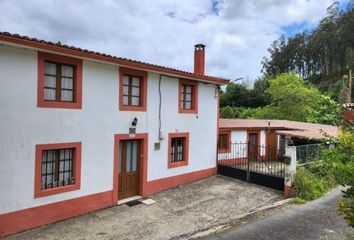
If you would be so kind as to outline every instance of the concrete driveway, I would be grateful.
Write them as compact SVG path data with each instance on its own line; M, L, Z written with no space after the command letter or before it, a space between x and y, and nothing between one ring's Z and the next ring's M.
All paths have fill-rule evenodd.
M140 204L132 207L125 204L114 207L101 210L82 216L56 223L29 231L10 237L10 239L127 239L175 239L231 221L257 207L279 201L282 197L282 193L274 190L219 176L215 176L154 195L149 197L157 202L151 205Z

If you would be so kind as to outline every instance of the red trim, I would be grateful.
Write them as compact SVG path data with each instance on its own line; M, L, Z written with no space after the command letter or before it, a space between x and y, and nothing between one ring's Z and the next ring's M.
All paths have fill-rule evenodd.
M216 167L218 163L218 153L217 148L219 137L219 130L220 132L219 126L220 122L219 124L220 114L220 93L219 86L217 86L217 94L218 92L217 97L217 119L216 123L217 121L216 128L217 126L216 133L216 158L215 156L216 160Z
M141 196L145 196L146 187L147 181L147 175L148 153L148 134L146 133L139 133L141 134L137 134L133 137L129 137L131 136L128 134L115 134L114 137L114 154L113 177L113 185L112 204L117 203L118 199L118 169L119 163L118 165L119 155L119 141L124 140L133 140L137 139L142 140L140 148L142 157L140 159L140 186L139 193Z
M36 198L56 194L76 190L80 189L81 179L81 142L72 142L70 143L46 144L40 144L36 145L35 160L35 164L34 197ZM41 182L42 160L42 154L44 150L60 149L64 149L66 148L75 148L75 152L73 168L74 173L75 183L71 185L57 187L49 189L41 190Z
M219 135L218 140L219 140L221 134L226 134L227 136L227 149L219 150L218 148L218 154L221 153L230 153L231 151L231 131L221 131L217 134Z
M147 105L147 77L148 75L146 71L142 71L134 69L130 69L122 67L120 67L119 70L119 110L122 111L146 111ZM123 87L124 75L128 75L140 77L141 79L141 97L140 95L141 106L129 106L123 105Z
M168 136L168 157L167 155L168 163L168 168L172 168L184 166L188 165L189 157L189 133L169 133ZM175 163L172 163L171 154L171 139L174 138L185 138L184 155L185 158L184 161Z
M287 185L284 185L284 197L287 198L291 197L292 195L292 187Z
M181 113L197 114L198 112L198 82L196 82L188 80L183 79L179 79L178 94L178 112ZM192 108L190 109L185 109L181 108L181 100L182 84L191 85L192 87Z
M151 181L147 182L146 187L144 190L145 191L143 195L143 196L150 195L169 189L182 185L198 180L209 177L215 175L216 175L217 170L214 166L214 168L211 168L193 172L179 175Z
M38 52L38 72L37 95L37 107L56 108L82 109L82 60L68 57L60 55L55 55L47 53ZM52 101L44 100L44 65L46 60L64 64L76 65L74 91L74 102L70 102Z
M100 209L111 206L112 195L112 191L103 192L95 194L58 202L37 207L30 208L13 212L0 215L0 238L6 236L40 226L52 223L84 214Z
M158 72L168 74L174 76L192 79L197 81L204 80L208 82L219 84L227 84L229 80L220 78L202 75L198 75L191 73L165 67L121 58L90 51L64 45L57 45L43 41L35 39L26 38L21 36L8 34L0 33L0 41L12 43L35 48L40 50L56 52L56 53L72 55L78 57L83 58L87 58L106 62L120 65L131 68L135 68L147 71Z

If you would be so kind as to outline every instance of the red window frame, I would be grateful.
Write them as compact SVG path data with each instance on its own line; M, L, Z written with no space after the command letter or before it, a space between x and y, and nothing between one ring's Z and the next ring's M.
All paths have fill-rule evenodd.
M37 100L37 107L52 108L61 108L78 109L82 109L82 60L64 56L51 54L48 53L38 52L38 67ZM54 63L57 63L66 65L70 65L75 67L74 76L74 85L73 100L72 102L62 101L54 100L56 101L48 100L44 100L44 70L46 61Z
M35 178L34 197L36 198L66 192L80 189L81 181L81 142L71 142L69 143L42 144L36 144L35 155ZM42 164L43 151L48 150L70 149L69 148L75 149L73 159L73 168L74 184L45 189L41 190Z
M119 110L122 111L146 111L147 107L147 73L148 72L139 70L120 67L119 70ZM140 106L123 105L123 89L124 77L125 75L138 77L141 79L140 84Z
M189 159L189 133L185 132L186 133L169 133L168 136L168 168L172 168L184 166L188 165ZM184 142L183 151L184 160L180 162L172 162L171 155L171 150L172 138L184 138Z
M218 148L218 153L226 153L230 152L231 148L231 132L219 132L218 141L217 150ZM227 145L226 149L219 149L219 147L220 135L226 135L227 141Z
M198 82L194 81L187 80L183 79L179 79L178 96L178 112L181 113L197 114L198 112ZM181 96L183 88L183 85L188 85L192 86L192 100L191 105L192 105L191 109L185 109L181 107L182 96L181 98Z

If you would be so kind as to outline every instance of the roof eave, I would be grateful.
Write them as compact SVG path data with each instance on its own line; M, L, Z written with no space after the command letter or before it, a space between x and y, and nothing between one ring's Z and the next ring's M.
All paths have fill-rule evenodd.
M0 33L0 43L3 43L7 45L23 46L40 51L54 53L64 55L73 56L77 58L81 58L99 61L113 64L125 67L148 71L153 72L161 73L175 77L181 78L185 78L193 80L216 84L221 85L225 85L230 81L227 79L219 78L203 75L198 75L191 73L156 65L145 63L140 62L132 60L124 59L109 55L86 50L79 48L70 47L66 45L59 46L53 43L41 40L34 40L28 37L23 37L19 35L15 35Z

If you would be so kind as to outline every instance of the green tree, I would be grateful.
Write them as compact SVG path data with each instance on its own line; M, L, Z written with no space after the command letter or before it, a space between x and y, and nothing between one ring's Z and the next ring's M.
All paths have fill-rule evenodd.
M319 91L314 87L309 87L305 85L305 81L300 77L296 76L295 72L291 72L278 75L275 79L269 80L270 86L266 92L270 94L271 98L271 104L263 108L258 109L255 115L256 118L267 118L284 119L302 121L307 121L307 117L316 105L317 102L321 99L321 95Z
M354 64L353 59L348 49L354 49L354 33L353 29L354 23L354 0L351 0L348 4L346 9L342 10L339 6L339 2L334 2L327 10L327 15L322 19L317 27L312 31L305 31L292 37L286 38L283 36L273 42L268 50L270 54L270 58L264 58L262 62L263 66L263 72L274 77L281 73L294 71L300 76L313 84L317 84L321 91L327 91L333 87L337 82L341 80L343 75L347 73L349 66Z
M234 118L234 114L233 109L231 106L227 106L220 109L220 118Z
M321 95L318 102L314 105L310 111L307 119L309 122L316 123L334 125L338 126L341 125L342 121L342 115L343 107L337 104L337 102L333 100L330 96L325 95Z

